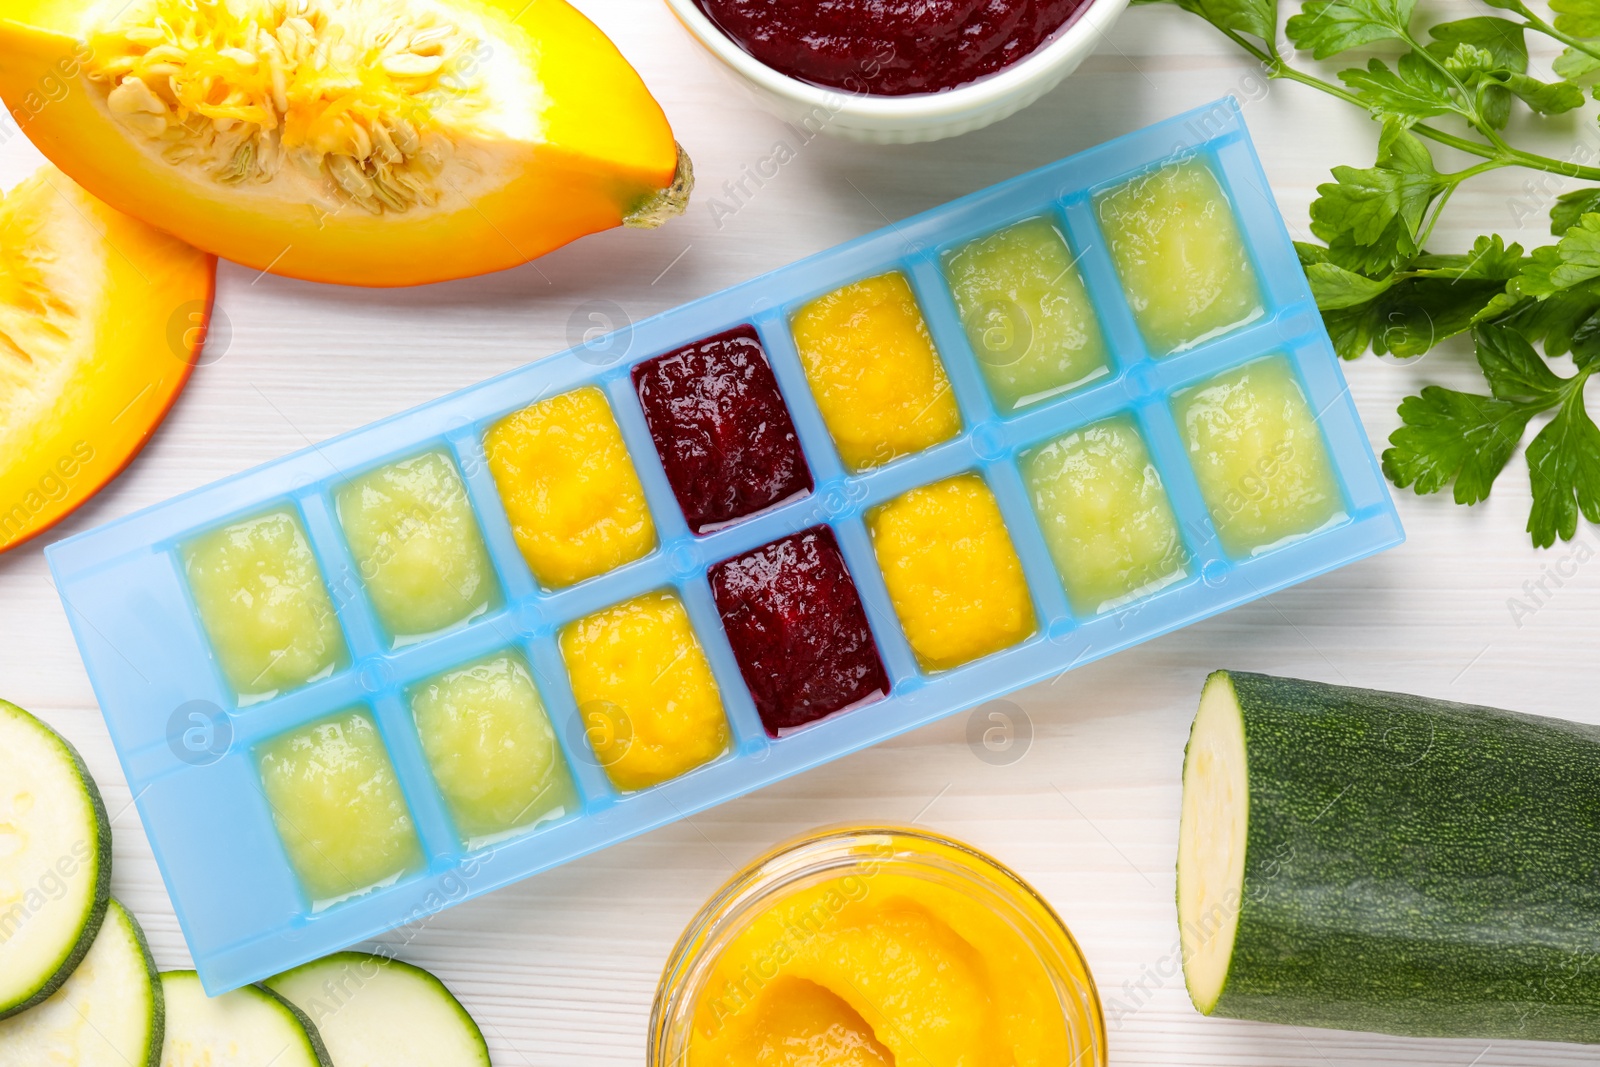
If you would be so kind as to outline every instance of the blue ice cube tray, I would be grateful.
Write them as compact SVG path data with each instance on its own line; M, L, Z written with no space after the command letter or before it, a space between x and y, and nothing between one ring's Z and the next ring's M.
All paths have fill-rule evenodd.
M47 558L196 966L214 994L420 921L444 908L1372 554L1403 540L1398 518L1236 104L1230 98L1159 123L587 344L52 545ZM774 739L765 733L720 622L707 577L707 566L821 522L831 526L858 587L893 687L887 697ZM816 482L813 493L701 537L690 533L663 472L629 375L638 362L747 323L759 331ZM647 591L668 587L680 594L721 689L733 740L724 756L654 788L619 794L587 747L556 637L565 623ZM500 417L586 383L607 395L640 475L660 540L649 556L556 593L542 590L518 550L484 456L484 434ZM967 471L980 472L996 496L1030 584L1038 630L1018 645L947 672L923 672L896 619L863 517L869 509L912 488ZM859 475L845 470L811 394L787 323L797 307L843 284L896 269L909 277L957 398L964 428L955 439ZM1223 552L1169 406L1173 393L1270 353L1287 357L1318 421L1344 498L1344 516L1314 533L1241 559ZM1208 162L1233 205L1263 290L1266 313L1247 325L1178 354L1153 359L1142 340L1094 217L1094 194L1185 155ZM1115 414L1133 417L1169 494L1190 558L1186 578L1138 600L1088 617L1072 612L1015 464L1019 452ZM253 748L263 742L353 705L368 708L391 757L427 861L424 869L331 907L315 908L294 876L261 787ZM580 794L576 811L476 851L463 844L429 771L404 694L420 680L503 649L519 649L530 665ZM242 706L223 677L188 592L180 545L217 526L285 505L297 511L326 580L351 656L334 674L267 700ZM990 396L941 271L942 254L1010 223L1049 214L1068 237L1112 354L1111 373L1058 397L1002 417ZM394 648L379 625L338 522L333 493L352 477L428 450L443 450L459 464L501 586L495 609L437 637Z

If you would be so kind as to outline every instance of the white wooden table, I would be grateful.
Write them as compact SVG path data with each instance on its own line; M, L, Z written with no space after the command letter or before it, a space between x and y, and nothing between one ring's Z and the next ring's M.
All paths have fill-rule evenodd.
M1405 493L1399 504L1411 540L1402 548L1020 693L1014 702L1031 725L1032 741L1009 766L981 761L969 747L963 715L435 917L402 954L445 978L484 1026L498 1066L640 1064L657 974L684 924L733 869L774 843L816 824L848 820L915 820L983 847L1022 872L1058 907L1083 945L1110 1009L1112 1062L1121 1065L1593 1065L1596 1051L1570 1046L1400 1039L1203 1019L1190 1006L1175 968L1174 863L1182 748L1204 674L1222 665L1451 698L1600 722L1600 630L1600 533L1584 529L1584 562L1520 621L1507 603L1574 553L1571 545L1536 553L1523 532L1529 490L1519 457L1488 503L1470 511ZM202 368L140 461L58 530L68 535L569 346L584 301L608 299L637 320L1231 91L1238 94L1290 228L1303 228L1315 187L1333 164L1370 165L1376 128L1349 108L1296 85L1268 83L1214 31L1176 9L1133 9L1073 78L1018 118L961 139L916 147L867 147L821 138L808 144L753 104L680 30L659 0L579 0L647 77L697 164L701 192L686 217L653 234L602 234L513 272L415 291L370 292L315 286L223 265L218 299L232 336L222 357ZM115 893L139 915L162 967L186 967L189 959L37 543L0 558L0 695L42 715L82 750L115 816ZM1453 346L1407 368L1368 357L1348 367L1349 381L1376 448L1396 425L1396 402L1424 382L1478 384L1465 347ZM1523 174L1484 177L1456 196L1435 248L1455 251L1486 230L1535 245L1547 240L1541 213L1518 226ZM771 154L785 140L796 157L726 218L710 209L726 183ZM19 137L0 147L0 179L16 181L37 159ZM1559 154L1600 133L1591 119L1553 125L1548 142ZM1480 5L1450 2L1441 18L1486 13Z

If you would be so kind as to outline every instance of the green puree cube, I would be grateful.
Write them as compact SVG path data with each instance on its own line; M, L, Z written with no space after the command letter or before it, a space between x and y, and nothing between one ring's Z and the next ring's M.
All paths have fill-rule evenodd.
M321 906L397 879L400 875L421 866L423 858L410 815L387 752L371 718L360 710L349 710L277 738L261 746L256 752L264 793L292 865L311 900Z
M1232 556L1244 556L1322 527L1343 513L1342 499L1319 427L1286 358L1272 355L1177 394L1174 400L1175 415L1207 506L1225 551Z
M183 552L189 582L199 615L227 680L241 697L262 699L328 674L347 659L344 639L320 569L295 510L287 507L212 531L186 546Z
M1092 614L1137 595L1151 592L1184 576L1187 558L1169 499L1132 418L1118 417L1065 435L1023 456L1022 469L1034 508L1075 613Z
M528 667L519 655L504 653L439 675L418 686L411 694L412 709L424 752L464 842L472 848L488 839L574 811L577 799L570 773Z
M1260 317L1264 310L1260 287L1231 207L1211 168L1196 158L1146 174L1096 198L1099 220L1132 310L1152 354L1161 355L1179 351Z
M1047 217L1030 219L970 243L946 257L945 272L970 341L998 407L1008 412L1071 388L1106 372L1108 365L1106 347L1091 304L1065 238Z
M381 468L344 486L338 494L338 514L377 614L389 633L400 640L432 634L485 611L494 595L494 577L487 551L464 485L453 461L442 452L432 452Z

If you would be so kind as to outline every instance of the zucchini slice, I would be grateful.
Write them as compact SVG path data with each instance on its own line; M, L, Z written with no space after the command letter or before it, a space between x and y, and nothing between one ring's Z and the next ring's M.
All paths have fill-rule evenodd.
M79 754L66 740L30 714L8 702L0 701L0 1020L47 1000L68 978L93 944L108 907L111 864L109 823L103 801Z
M164 1015L161 984L139 924L113 899L95 941L69 979L50 999L30 1010L0 1023L0 1067L159 1067Z
M1194 1005L1205 1014L1298 1025L1419 1036L1600 1042L1600 727L1437 700L1220 670L1207 680L1186 752L1176 883L1185 977Z
M247 986L214 998L207 996L195 971L172 971L160 975L166 1009L165 1035L162 1048L161 1067L334 1067L314 1026L297 1008L276 993L259 986Z
M342 952L317 960L267 980L264 984L297 1006L317 1027L336 1067L491 1067L488 1049L480 1029L465 1008L432 973L400 961L359 952Z

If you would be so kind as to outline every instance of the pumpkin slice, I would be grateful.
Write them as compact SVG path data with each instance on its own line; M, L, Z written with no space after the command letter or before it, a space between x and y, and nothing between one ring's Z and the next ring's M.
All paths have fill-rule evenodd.
M469 276L518 265L589 233L623 225L654 227L685 209L693 174L658 104L612 42L564 0L6 0L0 15L0 93L23 130L57 165L104 200L199 247L258 269L310 280L369 286L410 285Z
M47 166L0 198L0 552L52 527L120 472L143 446L188 379L203 344L214 290L215 259L96 200L54 168Z

